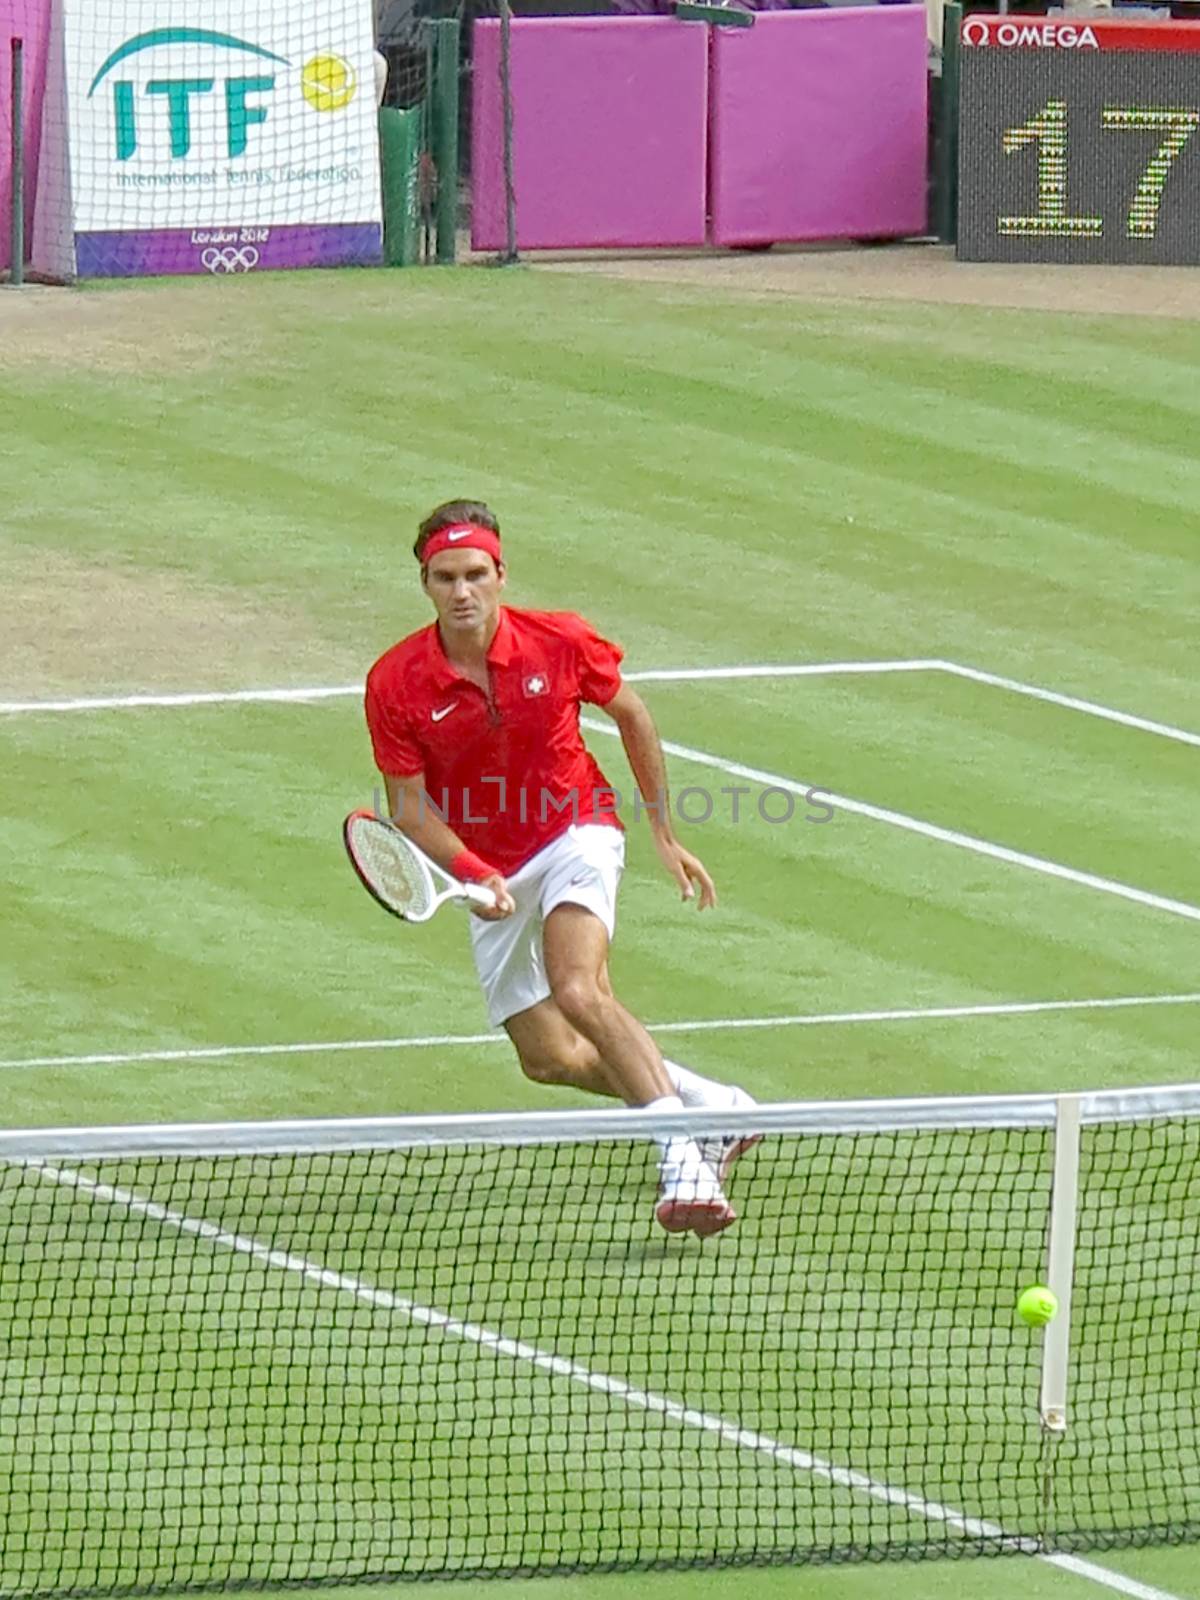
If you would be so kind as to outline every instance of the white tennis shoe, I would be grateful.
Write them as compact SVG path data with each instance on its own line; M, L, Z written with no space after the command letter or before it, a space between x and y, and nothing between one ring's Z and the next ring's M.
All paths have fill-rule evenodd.
M764 1136L760 1133L745 1133L733 1135L711 1135L700 1140L701 1152L705 1161L717 1175L720 1184L724 1185L738 1159L759 1143ZM757 1102L743 1089L732 1087L730 1108L737 1109L753 1107Z
M713 1168L701 1159L697 1146L690 1143L691 1156L681 1163L665 1162L662 1171L659 1197L656 1208L656 1219L670 1233L693 1232L703 1238L724 1230L736 1220L736 1215L725 1196Z

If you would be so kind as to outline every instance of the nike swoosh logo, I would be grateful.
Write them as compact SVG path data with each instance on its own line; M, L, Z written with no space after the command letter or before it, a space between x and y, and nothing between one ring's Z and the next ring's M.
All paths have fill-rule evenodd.
M454 702L444 708L431 711L431 720L435 723L440 722L456 708L458 702Z
M472 530L462 530L455 532L448 532L447 537L450 542L456 542L470 536Z

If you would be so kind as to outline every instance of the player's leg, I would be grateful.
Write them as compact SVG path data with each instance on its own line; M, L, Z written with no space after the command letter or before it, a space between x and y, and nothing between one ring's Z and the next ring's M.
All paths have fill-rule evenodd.
M685 1108L702 1107L714 1109L747 1109L757 1104L751 1095L739 1087L705 1078L665 1056L664 1066ZM702 1153L724 1184L738 1159L762 1140L760 1133L743 1134L716 1134L700 1139Z
M587 825L571 829L547 851L540 893L543 915L549 918L557 906L581 906L592 911L603 924L610 942L615 928L616 899L624 857L624 835L603 825ZM620 1024L620 1035L597 1045L612 1084L631 1103L645 1103L649 1088L643 1073L648 1069L655 1072L654 1089L663 1090L656 1066L660 1061L673 1090L686 1107L733 1109L753 1106L753 1099L739 1088L714 1082L663 1056L644 1028L613 996L606 960L595 982L612 1003L608 1011ZM723 1182L738 1158L760 1140L758 1134L712 1135L701 1141L701 1154ZM630 1062L641 1065L642 1081L631 1081L628 1075ZM588 1035L588 1022L568 1016L578 1031Z
M516 1049L523 1072L533 1081L550 1085L568 1086L599 1095L613 1096L618 1094L605 1064L595 1046L570 1024L551 997L503 1020L503 1025Z
M544 963L554 1002L568 1023L593 1046L612 1083L628 1104L662 1112L682 1109L682 1102L673 1089L656 1045L640 1022L617 1001L607 980L608 928L594 911L576 903L559 903L547 914L543 934ZM660 1135L660 1196L655 1213L662 1226L672 1232L691 1230L703 1236L722 1230L736 1219L716 1175L693 1139L679 1135Z
M498 922L470 919L472 950L491 1025L503 1025L515 1046L523 1072L533 1081L549 1085L568 1086L608 1097L619 1094L596 1048L568 1022L551 997L543 959L541 899L545 876L552 862L549 852L544 852L507 881L516 907L511 916Z
M503 1025L514 1045L523 1071L535 1083L566 1086L609 1097L618 1093L596 1048L568 1022L552 999L544 964L540 899L546 863L537 859L508 880L516 908L511 916L498 922L470 919L472 950L491 1025Z
M657 1046L641 1024L616 999L608 976L608 948L615 928L617 892L624 863L624 834L613 827L594 824L571 827L543 852L538 894L542 919L541 958L549 990L566 1021L593 1046L606 1067L612 1088L630 1105L643 1105L677 1094Z
M597 1048L565 1016L553 997L503 1022L516 1048L524 1074L538 1083L571 1086L590 1093L623 1098L627 1104L640 1105L644 1100L629 1098L628 1089L621 1089L621 1073L614 1073ZM672 1089L685 1108L700 1107L743 1110L756 1103L743 1089L706 1078L663 1056L661 1061ZM724 1184L737 1160L762 1140L759 1133L741 1134L715 1134L699 1140L701 1152ZM598 979L601 990L609 996L613 994L606 964ZM616 1004L632 1030L642 1027L618 1000Z
M657 1045L639 1021L615 998L607 977L609 938L605 925L591 909L576 903L560 903L547 915L543 932L545 970L554 1002L566 1021L591 1045L606 1064L614 1088L629 1105L636 1106L676 1095Z
M516 1049L524 1074L533 1081L548 1085L568 1086L599 1095L624 1098L599 1050L565 1017L554 998L548 998L502 1021ZM672 1087L685 1107L744 1108L756 1103L743 1089L713 1081L663 1056L663 1064ZM759 1134L741 1135L716 1135L701 1141L702 1152L724 1182L737 1159L760 1140ZM604 992L613 995L606 963L597 981ZM631 1024L635 1020L626 1012Z
M657 1103L664 1109L681 1107L669 1081L663 1085L661 1058L642 1026L621 1008L622 1022L647 1049L655 1081L630 1094L628 1069L614 1068L593 1039L574 1025L553 1000L545 964L543 917L559 903L586 901L599 919L600 946L590 969L596 986L613 1001L607 966L607 945L615 920L616 893L623 861L623 837L611 828L595 827L571 830L507 881L516 905L513 915L498 922L470 919L473 954L492 1025L504 1024L517 1049L524 1071L537 1081L568 1084L596 1093L617 1094L628 1103ZM734 1218L722 1195L716 1207L707 1206L708 1192L717 1187L712 1167L703 1175L704 1159L693 1141L674 1141L671 1170L692 1185L684 1190L684 1201L703 1188L697 1231L713 1231L714 1211L722 1227ZM661 1219L681 1227L692 1226L685 1206L669 1207ZM665 1183L664 1196L669 1202L680 1188L676 1182ZM713 1167L722 1165L723 1144L712 1153Z
M594 981L608 1026L602 1043L591 1025L572 1016L561 1000L562 974L550 982L569 1023L595 1044L614 1090L630 1104L647 1104L653 1095L675 1094L687 1108L730 1109L752 1107L755 1101L740 1088L713 1081L664 1056L643 1026L614 996L608 974L607 947L615 929L616 901L624 858L624 835L605 825L586 825L570 829L544 853L539 890L542 911L548 922L558 906L589 909L602 923L608 938L599 972L582 974L585 988L579 999L588 1003L587 985ZM759 1135L715 1135L702 1142L702 1153L723 1181L741 1155L759 1141Z
M554 908L547 917L543 937L544 960L554 1007L553 1040L566 1059L583 1055L606 1075L610 1093L618 1093L630 1105L642 1105L664 1097L677 1097L683 1106L706 1106L723 1109L753 1105L753 1100L740 1089L714 1082L666 1060L646 1028L614 995L606 964L609 945L607 928L595 913L581 905L565 901ZM587 1052L579 1051L571 1036L592 1048ZM547 1039L551 1037L548 1016Z

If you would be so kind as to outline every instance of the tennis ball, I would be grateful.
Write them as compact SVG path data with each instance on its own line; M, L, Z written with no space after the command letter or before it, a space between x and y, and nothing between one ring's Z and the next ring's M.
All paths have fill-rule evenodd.
M305 99L315 110L327 112L343 109L353 99L357 86L356 74L352 65L341 57L325 55L314 57L304 64L301 75L301 88Z
M1022 1321L1032 1327L1041 1327L1049 1323L1058 1312L1058 1300L1054 1293L1047 1287L1040 1285L1028 1287L1020 1296L1017 1303L1017 1312Z

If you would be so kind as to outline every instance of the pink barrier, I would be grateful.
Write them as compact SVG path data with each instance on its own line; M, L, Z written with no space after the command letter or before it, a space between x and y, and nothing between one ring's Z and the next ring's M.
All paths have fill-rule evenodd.
M924 6L905 5L825 11L778 12L758 15L753 29L716 29L713 48L710 197L713 243L727 245L823 239L897 236L926 230L927 109L926 22Z
M27 246L32 239L35 184L40 143L41 114L45 83L51 0L0 0L0 270L6 270L10 264L9 218L11 202L11 67L10 38L18 37L24 40L24 130L26 161L25 200L25 226Z
M518 245L523 248L700 244L705 240L708 29L665 18L521 19L512 28L513 137ZM473 41L472 248L498 250L505 241L498 22L477 21Z
M702 244L710 208L713 242L726 245L826 238L901 235L924 231L926 219L926 52L924 7L917 5L758 14L753 29L713 29L709 142L709 28L662 17L520 19L512 28L518 242L522 248ZM8 266L10 36L25 40L26 237L31 241L51 0L0 0L0 270ZM498 23L484 20L475 29L472 245L478 250L496 250L505 243Z

